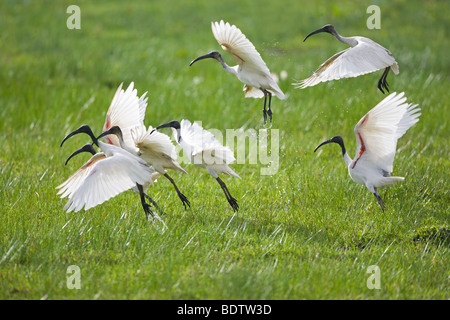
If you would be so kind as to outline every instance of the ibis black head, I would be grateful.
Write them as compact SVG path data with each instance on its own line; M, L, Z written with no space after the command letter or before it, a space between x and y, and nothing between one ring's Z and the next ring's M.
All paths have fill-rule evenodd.
M331 143L336 143L340 145L342 150L342 152L343 156L346 152L344 144L343 139L342 137L338 135L339 136L335 136L332 138L323 142L315 148L314 152L316 152L317 149L326 144Z
M158 130L162 128L170 127L176 130L176 135L174 132L174 134L176 137L177 142L180 143L181 139L181 133L180 135L181 127L179 121L175 120L171 120L173 121L168 122L157 127L153 130Z
M123 140L123 135L121 130L119 126L114 126L109 129L105 131L100 135L96 138L99 139L105 136L112 134L116 135L120 140Z
M336 32L333 25L329 24L328 24L324 26L323 27L312 32L304 38L303 42L309 37L315 34L323 32L326 32L331 34L334 35L336 34Z
M191 60L190 66L196 62L197 61L209 58L212 58L218 60L222 57L218 51L213 51L209 53L204 55L200 56L192 61Z
M70 133L65 137L61 143L60 147L62 147L62 146L67 139L75 135L80 133L84 133L88 134L91 138L94 144L96 144L98 147L98 140L93 133L91 129L87 124L80 126L79 128Z
M156 126L156 130L158 130L162 128L170 127L178 130L179 129L181 128L179 121L175 120L171 120L173 121L168 122L157 127Z
M77 150L68 157L65 163L66 166L68 162L72 157L73 157L78 154L84 152L88 152L94 155L96 154L96 150L94 148L92 144L85 144L83 147Z

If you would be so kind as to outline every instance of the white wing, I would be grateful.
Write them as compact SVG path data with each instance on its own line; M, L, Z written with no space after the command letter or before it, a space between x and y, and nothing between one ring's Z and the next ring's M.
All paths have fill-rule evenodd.
M396 150L397 140L413 125L419 121L420 109L415 105L406 103L406 98L403 92L398 94L394 92L385 98L365 115L357 124L354 129L357 143L357 151L354 159L361 159L361 161L369 161L376 164L380 168L390 173L393 169L393 163Z
M211 24L213 35L224 50L231 54L235 59L239 65L243 65L245 61L246 68L251 69L255 69L261 73L270 75L270 71L254 46L239 29L235 25L231 25L222 20L219 22L212 22Z
M155 169L162 172L165 168L169 168L182 171L182 172L187 173L177 162L177 154L175 146L168 135L165 134L153 129L150 125L147 131L144 127L140 126L131 130L132 137L136 146L139 150L140 157L155 167Z
M123 134L123 138L127 146L131 147L134 146L130 131L133 128L137 126L144 126L144 120L147 103L146 91L140 98L138 98L136 89L133 89L134 85L132 81L126 91L122 90L122 83L118 88L113 98L110 106L107 112L103 132L114 126L119 126ZM109 135L104 138L109 144L113 144L120 147L119 139L114 135Z
M183 119L180 124L181 128L181 137L188 146L183 148L184 151L194 158L194 163L197 164L204 163L204 160L211 163L212 160L215 164L229 163L236 161L233 153L227 146L223 146L214 136L212 133L204 129L197 123L192 123L188 120ZM202 159L197 160L197 156Z
M279 99L285 99L285 96L272 76L267 66L254 46L237 27L221 20L220 22L212 22L211 24L213 35L224 50L231 54L235 59L239 65L238 77L243 82L249 85L244 86L245 97L261 98L265 96L259 89L260 86L273 92ZM241 79L241 74L245 74L248 79ZM259 87L254 89L253 86ZM253 84L252 87L248 84Z
M383 47L370 39L361 37L354 37L359 40L356 46L342 51L334 55L326 61L308 78L297 83L298 87L302 89L323 82L344 78L355 77L392 66L393 73L398 74L398 65L391 53Z
M60 189L57 195L62 194L60 198L68 197L70 198L75 191L82 185L85 179L93 169L95 163L106 158L106 155L103 153L97 153L90 158L87 162L63 183L56 187L56 189Z
M82 182L79 181L70 188L71 193L66 191L69 200L64 208L68 212L73 210L78 211L84 207L87 210L98 205L123 192L136 186L136 183L143 185L152 179L152 168L146 165L144 161L130 154L118 153L111 157L104 158L95 162L92 166Z
M285 96L272 76L266 64L254 46L237 27L221 20L220 22L212 22L211 25L213 35L224 50L233 56L239 65L237 77L248 86L244 86L245 97L261 98L265 95L259 90L259 86L271 91L280 99L285 99ZM243 78L244 74L247 75ZM258 88L253 88L255 86Z

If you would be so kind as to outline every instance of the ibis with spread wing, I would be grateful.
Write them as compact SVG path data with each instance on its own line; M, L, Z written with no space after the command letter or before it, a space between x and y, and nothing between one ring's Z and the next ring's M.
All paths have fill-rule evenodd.
M193 60L190 64L191 67L196 61L208 58L213 58L220 62L224 70L236 76L244 85L244 89L245 97L264 98L263 116L265 124L268 116L272 123L271 99L273 94L280 99L286 99L284 94L271 74L267 66L254 46L237 27L221 20L220 22L212 22L211 24L213 35L224 50L231 54L238 64L234 66L227 65L218 51L212 51ZM268 99L268 110L266 107Z
M379 70L384 69L383 73L378 82L378 89L384 94L384 90L389 91L387 80L387 75L391 69L396 75L400 72L398 64L390 51L368 38L359 36L345 37L339 35L333 26L329 24L317 30L312 32L304 38L303 42L310 36L323 32L330 33L339 41L351 47L334 55L323 63L311 76L295 84L300 88L304 88L316 85L323 82L345 78L356 77Z
M314 151L326 144L332 143L336 143L340 145L343 157L348 169L349 174L353 181L359 184L365 185L374 195L384 212L385 205L380 196L378 189L389 186L404 180L403 177L392 176L394 157L396 152L397 140L412 126L419 121L420 111L416 104L412 104L406 103L406 98L403 93L392 93L384 99L366 114L357 124L354 129L356 139L357 149L354 159L351 159L346 150L342 136L336 136L319 144Z

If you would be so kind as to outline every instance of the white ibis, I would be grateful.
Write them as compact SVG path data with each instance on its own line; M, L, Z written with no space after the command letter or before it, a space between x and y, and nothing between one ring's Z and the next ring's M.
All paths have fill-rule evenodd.
M238 211L239 207L236 199L232 197L225 183L219 176L221 173L233 176L241 179L239 175L230 168L228 164L236 160L233 153L227 146L223 146L214 136L213 134L206 130L196 123L191 124L190 120L182 120L181 122L175 120L158 126L156 130L167 127L171 127L176 140L190 160L193 164L206 169L209 174L216 179L223 191L229 204L230 204L234 211Z
M116 145L141 158L154 168L158 172L170 181L175 189L185 208L191 204L186 196L180 191L172 177L171 178L164 169L170 169L187 173L178 163L176 157L176 149L169 136L159 132L149 135L153 130L152 125L145 129L144 120L147 104L146 92L138 99L137 92L133 87L133 83L131 83L126 91L122 90L120 85L111 103L106 116L103 132L98 138L105 137L107 142Z
M171 182L175 189L185 208L190 205L189 199L181 193L173 179L167 173L164 169L171 169L187 173L176 161L176 152L175 147L170 139L167 135L158 132L153 135L148 134L154 129L150 126L146 129L144 121L147 104L146 92L138 99L137 89L133 89L135 83L131 82L128 88L124 91L121 83L113 98L110 106L107 112L102 134L98 138L104 137L107 143L120 147L133 154L140 157Z
M261 98L264 97L264 105L263 110L264 122L266 123L268 114L272 123L271 98L273 94L280 99L285 99L285 96L272 76L267 66L254 46L237 27L221 20L220 22L212 22L211 24L213 35L224 50L231 54L239 65L230 67L224 61L221 55L218 51L212 51L193 60L190 64L190 66L197 61L208 58L213 58L220 62L223 68L228 72L236 76L244 85L245 97ZM268 98L268 110L266 110L267 96Z
M157 176L152 168L145 161L123 149L119 147L99 141L92 132L89 126L84 125L67 135L61 143L61 147L67 139L76 134L81 133L87 133L92 139L93 143L99 147L103 152L97 154L91 143L87 144L73 153L67 160L66 163L75 155L82 152L89 152L94 155L76 172L57 188L61 189L57 194L62 194L61 198L67 197L70 198L64 208L68 212L75 210L76 213L84 207L87 210L98 205L123 192L132 188L139 193L142 205L147 218L149 214L153 215L149 205L145 202L145 198L150 199L155 206L154 202L150 197L144 193L144 188L153 183Z
M379 103L364 116L355 126L354 131L356 138L357 148L355 159L351 159L347 153L341 136L337 136L325 141L315 148L314 152L320 147L326 144L334 142L340 145L343 157L348 169L350 177L357 183L365 185L374 195L384 212L385 206L379 194L378 189L389 186L405 179L402 177L391 176L394 158L396 151L397 140L413 125L419 121L420 109L415 105L406 103L406 98L403 93L392 93Z
M308 78L297 83L298 87L303 89L317 84L323 82L345 78L355 77L382 69L385 69L378 83L378 88L384 94L384 89L389 92L388 86L386 78L391 69L395 74L399 74L399 68L397 63L391 52L372 40L367 38L358 36L348 37L343 37L338 34L332 25L325 25L324 27L312 32L304 38L303 42L310 36L318 33L325 32L332 34L337 40L352 47L335 54L327 60Z

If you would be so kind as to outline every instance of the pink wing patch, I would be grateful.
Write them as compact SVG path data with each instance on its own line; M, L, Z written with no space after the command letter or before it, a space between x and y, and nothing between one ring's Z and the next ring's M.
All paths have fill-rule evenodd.
M354 163L352 167L352 169L354 169L357 163L361 157L362 155L366 150L364 142L359 132L358 131L358 136L360 140L361 145L360 152L358 157ZM363 123L367 120L365 119L363 119L365 120L361 123Z
M105 125L104 131L106 131L111 128L111 124L110 117L111 116L107 115ZM113 143L111 139L110 140L109 136L106 136L105 139L105 141L109 144L113 145Z

